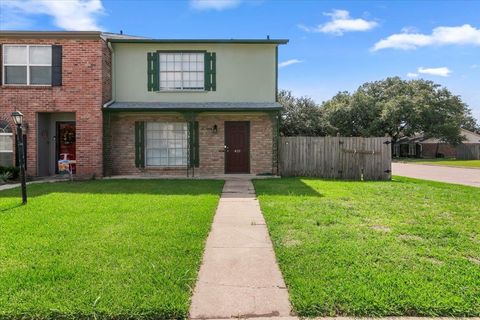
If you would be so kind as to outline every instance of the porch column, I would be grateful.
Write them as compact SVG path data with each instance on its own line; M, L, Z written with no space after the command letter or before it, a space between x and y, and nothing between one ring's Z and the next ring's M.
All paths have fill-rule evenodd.
M187 157L187 177L191 176L190 175L190 169L192 173L192 177L196 176L195 175L195 164L197 160L196 157L197 152L195 143L196 139L195 132L194 128L198 112L181 112L183 117L187 122L187 150L188 148Z

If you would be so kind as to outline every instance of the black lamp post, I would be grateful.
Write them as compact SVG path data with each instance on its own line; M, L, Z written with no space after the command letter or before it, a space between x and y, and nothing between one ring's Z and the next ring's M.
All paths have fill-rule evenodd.
M25 167L25 161L24 148L22 128L23 120L23 114L18 111L14 111L11 115L15 124L17 127L17 146L19 159L20 171L21 180L22 202L23 204L27 204L26 182Z

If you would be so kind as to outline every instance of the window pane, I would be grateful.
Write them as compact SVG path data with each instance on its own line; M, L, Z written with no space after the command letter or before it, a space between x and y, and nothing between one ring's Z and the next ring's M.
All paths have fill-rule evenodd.
M0 135L0 152L13 152L13 139L11 134L7 135Z
M9 167L13 165L13 152L10 152L6 153L0 152L0 166Z
M27 67L25 66L6 66L5 69L5 84L27 84Z
M152 166L179 166L186 165L187 149L187 124L183 122L173 122L169 123L163 122L148 122L146 126L147 149L146 154L147 165Z
M29 59L30 64L46 64L51 65L51 56L52 50L50 46L30 46Z
M5 46L4 49L4 63L7 64L26 64L27 62L27 53L26 46Z
M30 67L30 84L51 84L51 67Z

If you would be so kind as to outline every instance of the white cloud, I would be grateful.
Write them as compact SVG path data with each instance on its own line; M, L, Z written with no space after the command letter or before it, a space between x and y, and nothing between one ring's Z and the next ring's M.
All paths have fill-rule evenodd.
M479 68L479 65L477 64L472 64L471 67L473 69Z
M334 10L329 13L324 13L324 15L331 17L331 21L324 24L321 24L315 27L309 27L301 24L297 26L305 31L310 32L314 32L327 33L336 35L340 36L347 32L354 32L367 31L372 29L379 25L374 21L369 21L364 19L358 18L351 18L349 12L345 10Z
M407 77L411 78L415 78L419 76L417 73L415 73L409 72L408 74L407 72Z
M17 24L23 23L25 25L31 21L29 17L35 15L47 15L53 17L55 25L61 29L78 31L99 30L103 29L97 23L98 16L104 13L104 9L101 0L64 0L60 1L44 0L20 0L16 1L10 0L2 0L0 3L0 10L7 13L4 15L8 18L13 16L16 22L6 21L5 23L0 17L2 27L7 26L13 27Z
M297 59L289 59L291 60L287 60L279 63L278 66L280 68L281 68L291 65L301 63L304 61Z
M480 30L466 23L465 25L453 27L447 27L443 26L434 28L431 34L426 34L406 32L391 35L377 42L371 50L375 51L388 48L407 50L417 49L419 47L430 46L455 45L475 45L480 46Z
M445 67L433 68L429 68L419 67L417 71L418 73L423 74L431 75L436 76L448 77L452 72L449 68Z
M215 10L220 11L237 7L241 2L241 0L190 0L190 5L193 9L200 10Z

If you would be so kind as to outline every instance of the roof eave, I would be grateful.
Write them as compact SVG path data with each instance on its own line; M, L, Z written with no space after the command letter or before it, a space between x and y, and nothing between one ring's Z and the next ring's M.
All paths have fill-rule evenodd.
M0 38L39 38L46 39L44 38L56 39L60 38L81 39L97 39L101 38L102 33L99 31L19 31L14 30L10 31L0 31Z
M252 111L259 112L277 111L281 110L281 107L263 108L235 108L237 109L229 108L205 108L201 109L195 108L114 108L108 107L103 109L104 111L113 112L254 112Z
M290 41L287 39L108 39L109 42L114 43L147 43L170 44L233 44L275 44L279 45L282 44L286 44Z

